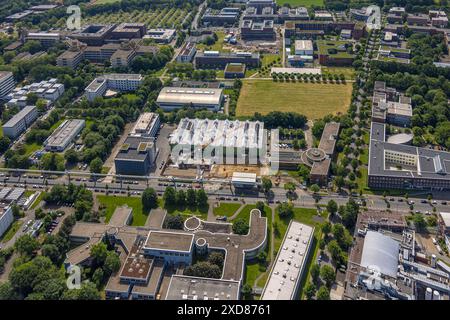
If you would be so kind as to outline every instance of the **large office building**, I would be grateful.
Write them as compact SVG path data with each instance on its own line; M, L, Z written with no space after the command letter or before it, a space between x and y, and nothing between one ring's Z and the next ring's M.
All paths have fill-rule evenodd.
M169 142L173 148L177 148L177 152L172 152L173 162L179 165L194 165L198 164L211 165L215 163L220 164L248 163L253 164L257 164L264 160L265 154L266 140L264 134L264 123L257 121L241 121L237 120L233 121L227 120L192 119L184 118L180 122L176 130L173 132ZM199 154L198 149L204 151Z
M223 68L229 63L238 63L245 64L247 68L257 68L260 64L260 54L258 53L245 52L227 53L222 53L218 51L205 51L197 53L195 60L195 64L196 68L200 69L219 68Z
M110 36L111 39L120 40L139 39L143 37L147 32L147 28L145 24L143 23L121 23L111 31Z
M155 161L157 152L154 138L139 136L128 136L121 147L114 160L116 172L117 174L130 175L143 176L148 174Z
M274 20L265 20L260 22L258 21L254 21L246 19L247 20L243 20L240 28L241 38L246 41L257 40L263 40L272 41L276 40L276 33L274 27Z
M311 40L296 40L295 43L295 55L305 55L312 56L314 53L313 44Z
M298 290L303 276L307 270L307 263L310 253L311 246L313 241L314 228L310 226L291 220L289 226L279 250L275 262L272 267L270 274L262 293L261 300L294 300L298 298Z
M254 8L260 13L266 8L272 8L273 10L276 9L277 3L276 5L276 1L272 0L248 0L246 4L246 7L249 8Z
M146 35L142 38L147 39L151 39L155 41L157 43L164 43L166 44L172 42L176 35L176 30L174 29L164 29L158 28L156 29L150 29L147 31L147 35Z
M176 87L164 87L160 92L156 102L159 106L159 107L165 111L169 111L179 109L185 107L192 107L198 109L207 109L211 111L218 111L222 106L224 97L223 93L223 89L205 88L190 88L184 87L180 88Z
M14 220L13 212L12 211L11 207L7 206L9 207L0 207L0 237L4 236L3 235L10 226Z
M169 264L175 265L180 264L191 265L194 252L194 236L192 233L188 233L164 231L150 231L144 244L143 251L146 255L164 259Z
M143 136L154 137L158 131L160 126L160 119L159 114L150 112L146 112L141 114L132 130L131 129L130 135L135 136Z
M377 188L406 189L450 190L450 153L441 151L407 145L386 142L386 124L372 121L371 128L369 152L368 177L368 181L369 187Z
M0 71L0 99L1 99L7 95L14 89L15 83L13 75L13 73L8 71Z
M44 32L29 32L31 33L26 33L25 37L26 41L36 41L40 42L43 47L50 47L54 45L57 42L61 40L61 35L58 33L52 32L54 33Z
M240 13L240 9L233 7L227 7L220 10L214 10L210 8L207 9L201 19L202 23L205 25L221 26L226 25L233 25L238 21Z
M26 106L3 125L3 134L11 139L15 139L29 127L35 121L38 116L38 111L36 106Z
M105 25L95 24L93 25L88 25L83 29L79 31L73 32L70 36L71 38L76 39L90 46L99 46L103 45L110 36L116 25L110 24L112 25Z
M45 140L44 145L46 151L50 151L63 152L76 138L85 126L85 120L75 119L69 119L71 120L66 120Z
M85 95L88 101L93 101L95 98L103 96L107 90L121 91L120 92L136 91L141 84L143 79L142 75L138 74L106 74L102 76L95 79L86 87L85 91Z

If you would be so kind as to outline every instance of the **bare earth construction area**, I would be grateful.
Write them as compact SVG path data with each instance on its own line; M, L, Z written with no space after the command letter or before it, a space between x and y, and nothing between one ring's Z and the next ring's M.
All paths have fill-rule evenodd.
M239 98L236 112L238 116L249 116L257 112L262 114L266 114L272 111L295 112L305 115L310 119L317 119L329 114L345 113L349 107L352 89L352 84L326 84L304 83L295 83L275 82L267 80L257 80L253 81L244 81Z

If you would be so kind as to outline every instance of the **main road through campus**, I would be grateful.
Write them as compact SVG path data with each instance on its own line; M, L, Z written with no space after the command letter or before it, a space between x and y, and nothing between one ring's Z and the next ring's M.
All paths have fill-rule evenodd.
M25 186L29 189L40 190L44 187L60 184L66 184L70 182L76 185L82 185L96 193L103 194L107 192L112 195L130 192L141 192L148 187L152 187L161 195L167 186L171 185L177 189L187 189L187 183L203 184L210 200L233 201L239 201L250 204L254 204L258 201L267 200L264 194L256 191L252 194L236 194L231 186L230 180L220 179L190 179L170 177L146 176L134 176L114 175L116 179L120 177L120 182L103 183L102 180L109 175L101 174L94 175L88 172L70 171L63 172L55 171L12 169L0 168L0 185L14 187ZM441 203L450 199L450 194L446 192L433 192L433 199L437 202L433 205L425 201L428 192L410 191L408 201L414 201L414 211L427 212L432 212L435 206L437 212L450 210L449 206ZM339 205L345 204L351 196L335 193L315 195L303 190L296 191L298 197L292 201L294 205L299 207L314 208L319 204L324 205L330 200L334 200ZM388 201L390 205L390 210L394 211L409 212L411 207L403 197L372 195L362 195L369 209L380 210L386 210ZM274 196L269 199L275 203L287 201L286 189L275 186L271 190ZM317 203L315 198L320 199Z

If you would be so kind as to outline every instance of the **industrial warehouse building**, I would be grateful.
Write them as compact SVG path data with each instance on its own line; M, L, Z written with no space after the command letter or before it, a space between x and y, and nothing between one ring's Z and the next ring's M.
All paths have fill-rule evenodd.
M85 126L85 120L75 119L69 119L71 120L66 120L45 140L44 145L46 151L52 151L63 152L75 139Z
M180 122L177 128L172 134L169 141L172 148L172 161L179 166L186 165L193 165L232 164L236 163L243 164L258 164L264 161L266 144L266 139L264 135L264 123L257 121L224 120L194 119L183 118Z
M37 119L38 115L37 106L26 106L9 120L8 122L3 125L3 134L11 139L15 139L29 127L30 127L33 122Z
M136 175L143 176L148 174L155 161L157 152L156 149L156 145L153 138L148 137L130 136L127 137L115 158L115 168L117 174L128 175Z
M310 249L313 241L314 228L310 226L291 220L289 226L277 255L275 262L272 267L270 274L262 293L261 300L293 300L297 299L298 291L301 280L306 270L308 258L310 253Z
M223 89L205 88L189 88L165 87L160 92L156 102L164 111L170 111L186 107L191 107L201 109L205 108L211 111L217 111L221 108L224 98Z
M93 101L96 97L100 97L104 95L107 90L124 91L134 91L138 89L141 84L143 79L142 75L138 74L106 74L101 77L95 79L86 87L85 92L86 97L88 101Z

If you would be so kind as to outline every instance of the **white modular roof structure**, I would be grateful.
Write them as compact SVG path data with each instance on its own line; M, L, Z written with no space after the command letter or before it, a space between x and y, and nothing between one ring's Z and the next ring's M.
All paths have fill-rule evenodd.
M192 145L205 147L209 146L216 147L243 148L263 148L263 141L264 123L257 121L245 121L233 120L235 121L225 120L193 119L184 118L180 122L177 128L173 133L170 139L170 144L175 145L179 144L184 145Z

